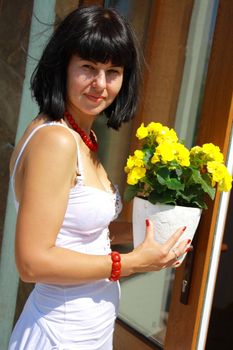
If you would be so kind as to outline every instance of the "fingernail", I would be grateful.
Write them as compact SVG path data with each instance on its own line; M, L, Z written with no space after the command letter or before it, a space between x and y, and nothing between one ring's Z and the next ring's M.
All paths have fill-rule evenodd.
M193 250L193 247L191 245L190 247L186 249L185 253L187 253Z
M146 225L147 227L150 226L150 223L148 219L146 219Z
M185 231L187 227L185 225L182 229L183 233Z
M191 239L190 238L187 242L187 244L191 243Z
M180 262L176 262L175 265L176 266L180 264Z

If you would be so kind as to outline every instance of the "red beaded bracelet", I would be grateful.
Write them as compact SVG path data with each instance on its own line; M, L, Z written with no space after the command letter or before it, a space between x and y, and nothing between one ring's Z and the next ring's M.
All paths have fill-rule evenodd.
M121 257L119 253L120 252L114 251L109 254L111 256L112 262L112 268L111 275L109 279L111 281L116 281L120 279L121 271Z

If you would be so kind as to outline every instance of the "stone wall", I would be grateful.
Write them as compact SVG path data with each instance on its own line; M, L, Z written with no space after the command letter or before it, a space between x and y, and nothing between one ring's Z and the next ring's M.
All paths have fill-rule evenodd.
M17 127L20 104L26 61L26 57L28 42L32 12L33 1L29 0L16 0L12 1L4 0L0 0L0 161L0 199L0 248L1 246L8 190L9 174L9 160L14 144Z

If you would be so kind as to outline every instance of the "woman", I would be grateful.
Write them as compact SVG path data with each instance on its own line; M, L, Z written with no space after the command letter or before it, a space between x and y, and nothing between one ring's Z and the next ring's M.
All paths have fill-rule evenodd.
M119 278L136 272L155 271L170 266L175 266L178 257L187 250L190 242L184 241L171 251L185 228L179 229L165 245L159 245L154 241L152 224L147 220L146 239L138 248L127 254L111 253L108 226L120 211L120 201L118 191L110 182L102 166L96 156L97 140L91 128L96 117L104 111L110 127L118 129L122 123L131 119L135 112L138 96L139 59L134 37L128 23L115 10L96 7L84 7L76 10L69 15L56 30L45 49L32 78L32 91L40 109L40 114L31 122L13 153L11 161L11 171L16 203L18 210L16 233L16 263L22 281L36 283L12 334L9 349L30 349L43 350L51 349L108 350L112 349L112 336L119 303Z

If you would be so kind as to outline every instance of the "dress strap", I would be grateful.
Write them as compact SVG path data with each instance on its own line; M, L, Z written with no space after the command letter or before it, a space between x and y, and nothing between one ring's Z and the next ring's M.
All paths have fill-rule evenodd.
M73 136L75 140L77 147L77 157L80 175L80 179L82 179L83 175L83 169L80 154L78 142L75 135L74 131L69 128L69 127L65 125L54 121L55 122L47 122L38 126L34 128L25 141L15 161L15 162L12 173L11 178L14 184L15 175L17 167L19 163L19 161L27 145L35 133L40 129L46 126L49 126L54 125L63 127L67 129ZM14 190L14 185L13 188Z

